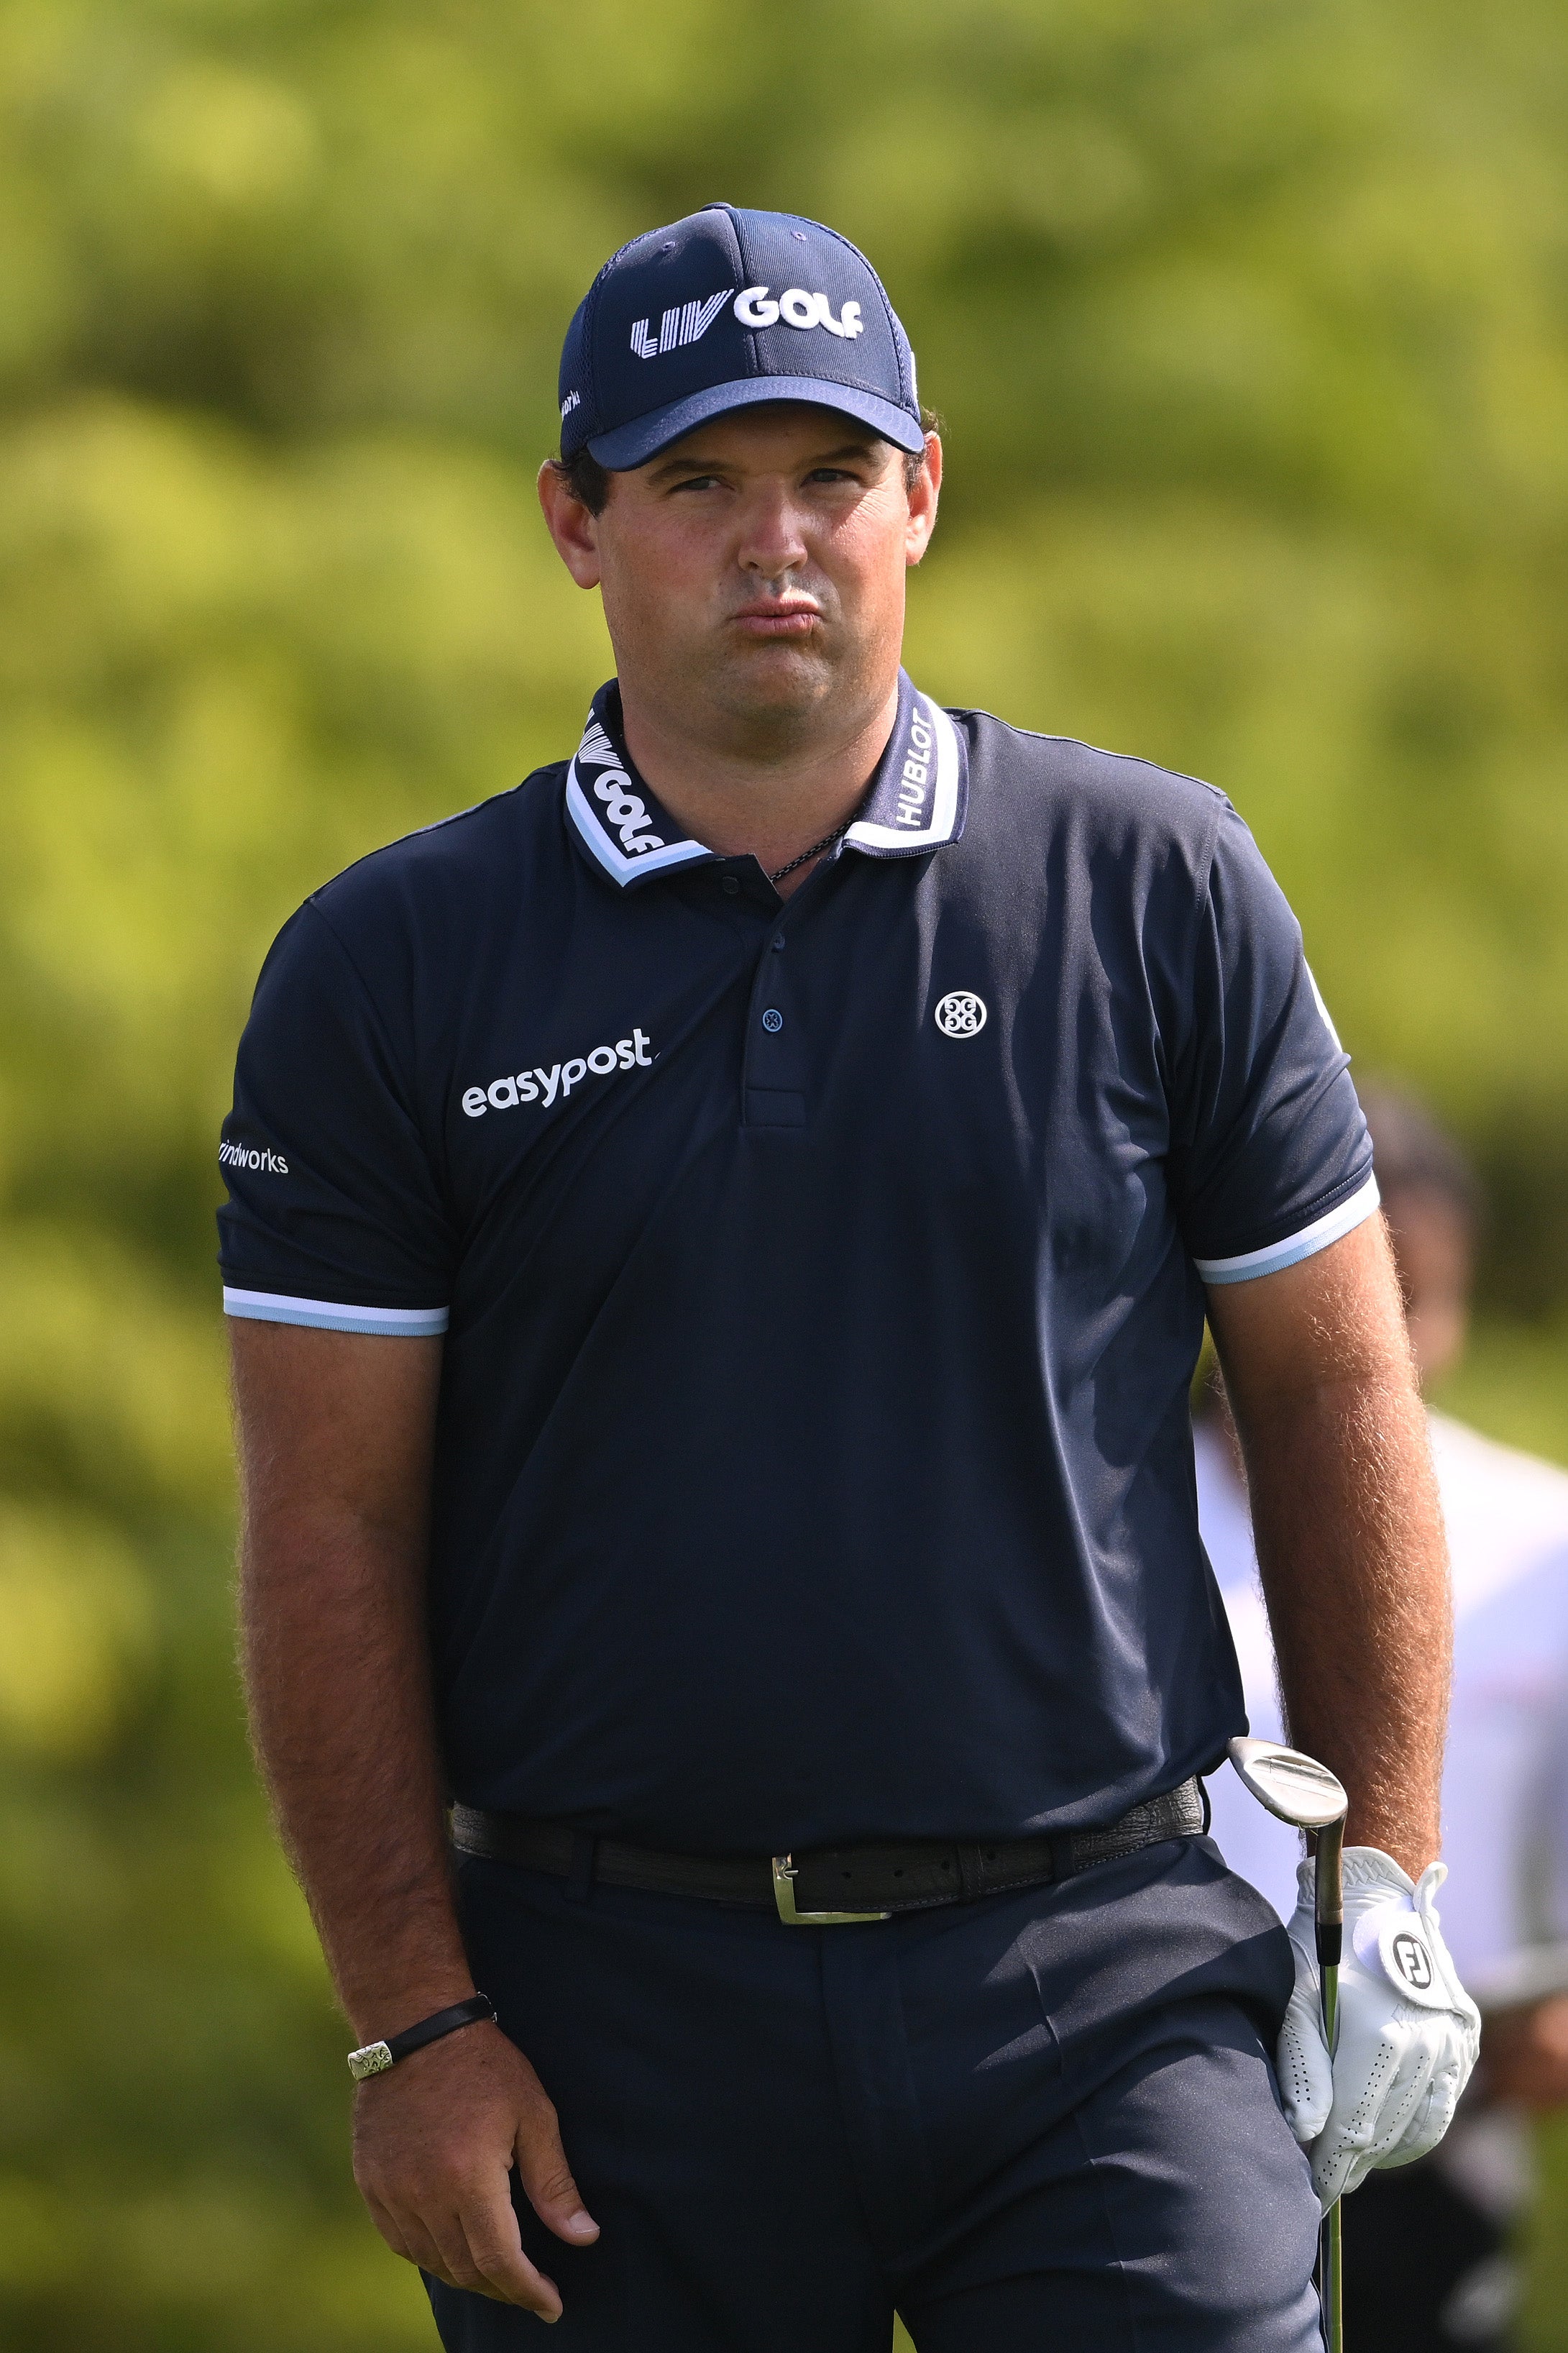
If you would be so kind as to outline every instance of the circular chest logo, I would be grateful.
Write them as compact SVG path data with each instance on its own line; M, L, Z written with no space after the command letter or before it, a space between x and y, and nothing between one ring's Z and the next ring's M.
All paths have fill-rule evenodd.
M936 1026L946 1036L957 1039L976 1036L987 1020L987 1008L980 997L971 990L959 990L949 993L936 1005L934 1016Z

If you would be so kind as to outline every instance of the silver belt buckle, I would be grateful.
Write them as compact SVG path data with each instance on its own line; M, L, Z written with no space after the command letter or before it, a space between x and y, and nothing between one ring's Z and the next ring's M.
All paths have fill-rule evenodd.
M817 1926L859 1924L883 1921L893 1915L886 1911L802 1911L796 1908L794 1883L797 1872L790 1854L772 1858L773 1883L778 1917L787 1925Z

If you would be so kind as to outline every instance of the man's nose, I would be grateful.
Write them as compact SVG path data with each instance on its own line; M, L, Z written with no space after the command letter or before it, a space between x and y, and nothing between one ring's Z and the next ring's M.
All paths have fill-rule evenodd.
M738 554L742 569L769 581L784 578L803 567L809 559L803 525L804 519L786 490L759 498L751 503Z

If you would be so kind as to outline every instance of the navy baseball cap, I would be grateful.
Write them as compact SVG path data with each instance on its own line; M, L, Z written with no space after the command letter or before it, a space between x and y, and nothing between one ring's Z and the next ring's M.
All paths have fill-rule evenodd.
M924 448L911 347L874 269L858 249L836 232L803 216L714 205L626 244L601 269L566 333L559 382L562 457L570 459L584 447L611 471L635 469L700 425L742 406L774 400L806 400L843 412L911 455Z

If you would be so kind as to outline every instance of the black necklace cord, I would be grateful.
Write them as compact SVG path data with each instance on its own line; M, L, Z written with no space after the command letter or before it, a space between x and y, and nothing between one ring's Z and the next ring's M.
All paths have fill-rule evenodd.
M833 831L784 865L770 873L768 879L775 883L801 867L814 860L843 838L855 819L853 816Z
M861 816L871 795L872 785L868 784L861 800L840 825L790 861L769 873L768 880L775 883L815 859L841 840Z

